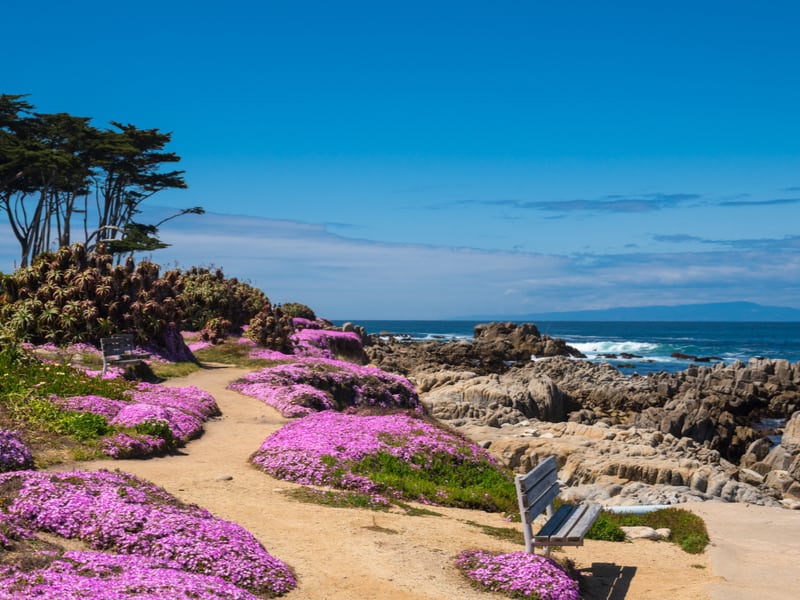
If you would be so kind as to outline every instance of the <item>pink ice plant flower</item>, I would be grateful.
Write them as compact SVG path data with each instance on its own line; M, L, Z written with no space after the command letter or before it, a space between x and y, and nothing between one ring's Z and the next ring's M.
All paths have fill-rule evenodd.
M52 397L51 401L62 409L78 412L89 412L103 416L112 426L131 428L147 422L162 422L168 426L174 438L185 443L201 434L204 421L221 413L213 396L207 392L194 386L172 387L140 382L135 389L126 392L126 400L115 400L95 395L76 396L64 398ZM118 433L103 440L101 447L105 455L115 458L142 457L162 452L167 448L164 440L141 434Z
M56 396L51 396L51 401L59 407L65 410L76 412L88 412L100 415L109 420L113 419L123 408L130 404L123 400L115 400L96 395L84 395L82 396L74 396L63 398Z
M33 531L42 531L85 542L93 549L110 551L133 559L133 563L145 556L167 568L219 578L258 595L279 595L296 587L296 579L288 566L268 553L256 538L238 524L222 520L196 505L185 505L162 489L132 475L118 472L78 472L48 473L18 471L0 475L0 487L17 491L0 510L0 514Z
M0 472L10 471L24 469L28 469L33 467L33 458L30 450L22 440L18 432L2 429L0 429Z
M198 417L207 418L220 415L220 411L213 396L206 391L195 386L175 387L140 382L133 391L128 393L133 401L160 406L174 408Z
M0 565L0 600L18 600L22 598L35 598L45 600L63 600L67 598L90 598L96 600L119 600L129 598L139 600L162 600L166 598L178 600L258 600L257 596L218 577L192 573L169 567L166 562L139 556L116 555L97 552L68 551L61 555L45 552L38 553L35 567L18 570L11 564Z
M206 348L210 347L213 345L210 341L202 340L198 340L196 341L192 341L187 344L189 349L193 352Z
M279 410L284 416L293 417L321 410L342 410L349 407L419 408L420 404L416 391L407 379L400 376L387 373L378 368L358 365L343 361L322 358L296 357L294 362L275 365L250 373L243 378L229 384L228 388L256 398Z
M121 432L105 437L101 443L101 450L103 454L115 459L142 458L164 453L169 449L169 445L165 439L147 434Z
M506 554L495 554L478 550L467 550L460 553L456 564L465 576L487 590L504 593L510 597L534 600L580 600L579 584L568 575L560 565L551 559L543 556L521 552Z
M249 352L249 358L255 360L282 361L291 361L295 360L295 357L272 349L255 347Z
M331 346L333 341L338 347L347 347L356 350L360 350L362 346L360 337L356 333L332 330L309 328L297 330L292 336L292 340L295 346L295 354L301 356L308 356L335 359Z
M382 453L390 454L423 470L438 456L447 455L455 462L496 463L485 450L427 421L408 413L372 416L326 411L312 414L289 423L266 439L260 448L250 459L253 464L274 477L307 485L329 486L358 491L366 494L385 493L397 495L396 490L384 490L367 478L352 472L352 468L365 458ZM436 503L437 497L421 499L430 503Z
M173 408L141 403L127 404L117 415L111 419L110 424L116 426L130 428L148 422L162 422L167 424L172 433L174 438L184 442L188 441L198 436L202 430L202 419Z

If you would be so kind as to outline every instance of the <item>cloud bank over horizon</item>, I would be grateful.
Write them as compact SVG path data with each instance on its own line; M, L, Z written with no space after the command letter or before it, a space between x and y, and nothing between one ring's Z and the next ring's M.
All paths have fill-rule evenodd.
M227 276L246 280L265 291L273 302L297 301L310 305L322 316L334 319L443 319L483 313L521 315L526 313L745 300L765 304L799 307L800 258L794 245L782 240L742 247L729 240L730 249L699 252L633 252L622 254L589 253L568 255L486 250L476 248L378 242L335 235L319 224L212 213L175 220L164 226L159 234L171 247L153 253L151 258L164 268L197 266L222 267ZM1 224L0 231L1 266L11 271L14 249Z

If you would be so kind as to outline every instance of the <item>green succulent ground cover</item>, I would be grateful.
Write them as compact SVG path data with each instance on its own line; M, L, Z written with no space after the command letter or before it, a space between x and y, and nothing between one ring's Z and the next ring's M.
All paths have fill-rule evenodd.
M686 553L697 554L703 552L710 540L705 524L701 517L687 510L678 508L669 508L653 512L637 515L607 514L608 520L619 526L647 526L655 529L668 528L672 531L668 541L678 544Z
M669 541L678 545L686 552L692 554L702 553L710 540L704 521L698 516L688 510L677 508L669 508L643 514L615 514L608 512L603 512L588 533L586 537L590 539L610 541L625 541L625 535L621 527L626 526L646 526L654 529L667 528L671 530Z
M404 498L436 498L438 504L449 506L510 514L517 510L516 491L512 480L504 470L487 462L479 463L455 463L449 455L434 456L424 468L387 453L379 453L363 459L352 471L359 474L384 487L402 491Z
M9 344L0 351L0 428L24 432L38 465L42 466L67 459L84 460L102 457L98 442L102 437L124 428L112 427L103 416L94 413L65 410L50 400L51 396L67 397L74 396L100 396L116 400L123 400L125 392L135 388L135 383L119 379L105 379L88 375L65 364L43 362L14 344ZM168 427L160 423L144 423L130 429L133 433L150 435L164 439L167 447L173 447L175 441Z

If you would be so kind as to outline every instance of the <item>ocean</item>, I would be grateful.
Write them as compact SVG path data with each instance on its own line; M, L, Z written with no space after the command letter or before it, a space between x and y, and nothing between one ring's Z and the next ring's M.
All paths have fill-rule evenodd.
M800 322L628 322L544 321L535 323L540 332L555 338L561 338L587 356L587 360L612 363L626 374L644 374L661 371L674 372L683 370L693 364L731 363L737 360L746 362L754 356L800 362ZM436 321L358 320L349 321L362 326L371 334L389 333L411 342L415 341L473 339L473 327L480 321ZM710 362L697 362L688 358L675 358L674 353L701 358L711 358ZM346 321L335 321L339 326ZM622 353L633 356L623 358Z

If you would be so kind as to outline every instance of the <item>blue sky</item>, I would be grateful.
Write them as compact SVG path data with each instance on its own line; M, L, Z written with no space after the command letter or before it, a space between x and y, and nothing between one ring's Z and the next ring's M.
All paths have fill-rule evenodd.
M209 212L170 222L160 232L172 246L151 256L164 266L214 265L263 289L275 302L301 301L328 318L436 318L742 300L800 308L800 39L800 5L794 2L603 2L599 1L395 2L80 2L13 3L4 7L0 93L26 93L39 111L91 116L96 127L116 120L173 132L172 150L180 155L190 189L160 194L149 201L154 218L166 210L201 205ZM17 250L5 220L0 220L0 270L12 270Z

